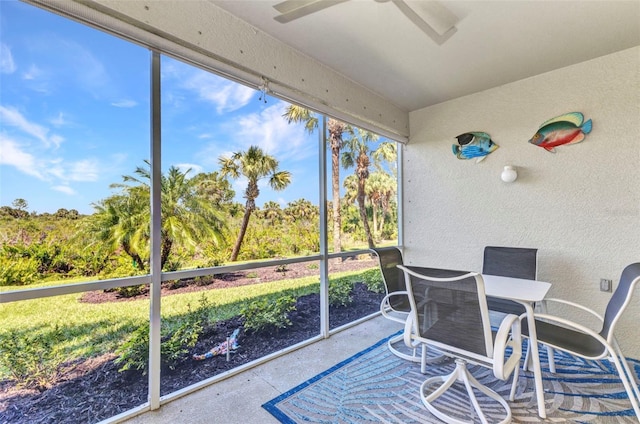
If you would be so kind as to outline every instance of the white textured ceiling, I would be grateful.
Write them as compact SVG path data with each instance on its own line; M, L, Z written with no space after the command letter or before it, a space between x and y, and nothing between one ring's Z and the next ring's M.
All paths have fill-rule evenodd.
M442 45L437 45L404 15L391 1L351 0L335 5L285 24L273 20L278 13L272 6L282 0L242 0L228 1L210 0L215 4L266 33L298 50L384 97L402 109L410 111L570 65L635 46L640 45L640 0L620 1L554 1L548 0L526 1L515 0L493 1L444 1L440 2L458 17L457 32Z

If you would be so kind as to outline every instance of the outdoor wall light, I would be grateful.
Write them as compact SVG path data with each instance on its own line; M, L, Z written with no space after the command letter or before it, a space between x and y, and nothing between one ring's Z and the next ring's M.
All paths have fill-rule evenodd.
M504 166L501 176L502 181L509 183L514 182L517 178L517 172L514 166L506 165L508 166Z

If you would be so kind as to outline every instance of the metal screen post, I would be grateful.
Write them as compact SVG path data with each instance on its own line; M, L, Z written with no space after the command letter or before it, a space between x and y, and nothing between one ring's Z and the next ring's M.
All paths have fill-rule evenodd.
M160 53L153 51L151 65L151 155L151 211L150 236L151 255L150 270L151 274L150 301L149 369L149 402L151 410L158 409L160 405L160 363L161 359L160 348L161 342L160 338L161 320L160 314L161 292L161 170L161 118L160 89Z
M404 199L403 190L403 154L404 144L396 142L397 150L397 182L396 180L397 188L396 196L397 200L397 218L398 240L398 245L403 251L404 245L404 210L403 203Z
M327 191L326 152L327 148L326 139L326 115L323 115L322 122L322 127L319 137L319 206L320 217L319 219L320 225L320 282L320 334L326 339L329 335L329 304L328 300L329 294L328 256L327 219Z

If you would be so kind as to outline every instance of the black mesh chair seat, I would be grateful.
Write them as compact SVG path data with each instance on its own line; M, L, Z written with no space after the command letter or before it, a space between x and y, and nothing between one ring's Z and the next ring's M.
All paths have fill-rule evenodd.
M545 344L562 349L568 349L576 353L586 357L600 357L606 353L606 346L593 337L579 331L562 327L539 320L536 320L536 333L539 341L544 341ZM528 337L529 335L527 318L523 318L522 323L522 335Z
M623 271L618 285L607 306L603 317L587 307L561 299L545 299L546 303L556 303L567 308L575 308L590 313L602 322L602 327L599 331L584 326L578 323L556 315L551 315L544 313L535 313L535 327L538 341L573 355L592 360L607 359L613 363L628 396L634 413L640 422L640 390L634 376L614 336L614 327L631 300L634 289L640 282L640 262L626 266ZM528 336L527 325L523 322L523 335Z

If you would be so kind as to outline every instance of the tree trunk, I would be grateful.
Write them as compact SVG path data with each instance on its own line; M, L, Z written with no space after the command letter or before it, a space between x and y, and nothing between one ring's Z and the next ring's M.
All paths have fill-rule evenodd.
M132 250L128 242L122 242L121 245L126 254L130 256L134 262L134 266L138 268L143 271L146 269L145 264L137 253Z
M164 266L169 257L171 250L172 246L172 242L171 238L166 236L162 236L161 255L161 269L164 269Z
M363 179L359 179L358 184L358 189L357 200L359 208L360 216L367 239L368 246L370 249L375 247L367 217L366 213L365 200L365 192L364 188L365 180Z
M372 222L374 237L377 241L379 238L379 236L381 232L377 224L377 217L378 209L375 202L372 202L372 209L373 213Z
M386 213L385 209L382 209L379 224L378 236L381 240L382 239L382 235L384 228Z
M232 261L236 261L238 256L241 245L247 229L250 215L250 210L246 209L244 214L242 223L240 231L232 252L230 260Z
M342 252L341 237L341 220L340 197L340 152L342 145L342 134L345 129L344 124L334 119L329 119L328 123L329 139L332 157L332 189L333 221L333 247L334 253Z
M332 200L333 212L333 249L334 253L341 252L341 222L340 199L339 169L339 149L334 153L332 148L332 194L333 202Z
M250 217L251 214L255 208L255 201L253 197L247 196L247 201L245 207L245 211L243 217L242 223L239 234L233 249L230 260L232 261L236 261L239 253L240 248L247 230ZM257 182L254 188L250 182L247 192L248 193L252 190L257 191Z

